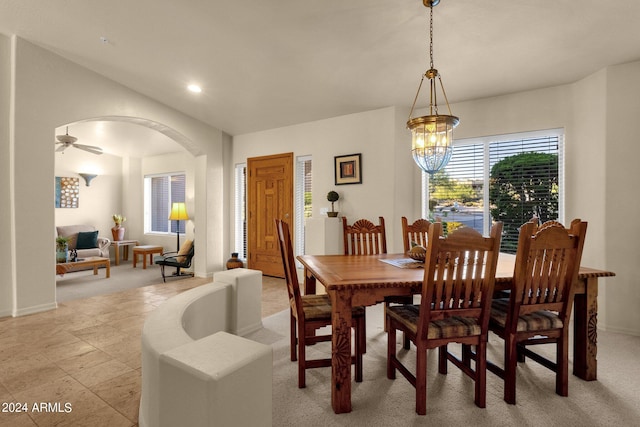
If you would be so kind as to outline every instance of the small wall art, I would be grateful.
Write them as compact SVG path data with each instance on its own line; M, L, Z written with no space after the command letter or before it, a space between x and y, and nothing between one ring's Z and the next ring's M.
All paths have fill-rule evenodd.
M55 177L55 208L78 208L79 204L79 179L72 177Z
M361 156L361 152L357 154L355 154L340 156L335 156L335 185L352 184L362 184Z

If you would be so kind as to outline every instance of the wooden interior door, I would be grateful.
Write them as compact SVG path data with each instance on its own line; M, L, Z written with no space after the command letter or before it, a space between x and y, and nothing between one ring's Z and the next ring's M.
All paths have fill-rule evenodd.
M284 278L284 271L278 245L278 239L274 219L283 219L293 231L293 152L275 155L247 159L248 176L247 180L248 252L248 268L262 271L264 275Z

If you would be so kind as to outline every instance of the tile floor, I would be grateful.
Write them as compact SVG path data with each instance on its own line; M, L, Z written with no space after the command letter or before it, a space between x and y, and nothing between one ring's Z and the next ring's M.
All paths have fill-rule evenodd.
M140 288L117 293L61 303L58 309L32 315L15 318L7 317L0 320L0 426L67 426L118 427L137 426L141 381L141 360L140 337L146 315L169 297L207 282L208 279L193 278ZM289 307L284 280L265 277L263 281L262 317L266 317Z

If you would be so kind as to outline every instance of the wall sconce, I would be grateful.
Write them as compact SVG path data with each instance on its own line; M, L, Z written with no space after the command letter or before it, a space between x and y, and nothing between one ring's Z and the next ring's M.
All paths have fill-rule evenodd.
M78 174L85 180L86 184L86 186L90 186L90 184L91 180L98 176L96 174L80 173Z

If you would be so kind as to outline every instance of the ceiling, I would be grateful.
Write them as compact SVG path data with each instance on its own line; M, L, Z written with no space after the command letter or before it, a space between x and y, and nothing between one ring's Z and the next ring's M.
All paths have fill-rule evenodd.
M0 33L15 34L232 135L253 132L390 106L410 107L422 73L428 68L428 11L419 0L181 0L100 1L96 0L0 0ZM450 103L570 83L579 80L607 66L640 59L640 0L591 0L442 0L434 10L434 65L440 70ZM204 91L198 95L185 90L188 83L197 83ZM100 145L84 138L80 143Z

